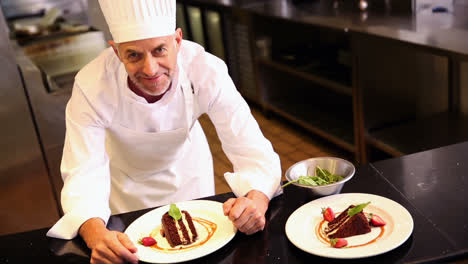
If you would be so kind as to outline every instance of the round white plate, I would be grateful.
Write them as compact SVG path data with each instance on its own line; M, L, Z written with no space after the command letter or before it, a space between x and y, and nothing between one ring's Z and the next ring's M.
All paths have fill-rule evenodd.
M203 200L196 200L175 203L179 209L188 211L192 217L199 217L210 221L216 223L217 227L212 237L205 243L192 249L172 252L164 252L150 247L146 247L138 243L138 240L149 235L154 229L161 225L161 218L169 209L169 205L157 208L141 216L128 226L125 232L130 238L132 242L136 245L138 250L136 254L141 261L152 263L176 263L195 259L211 253L222 247L230 241L236 235L237 230L229 219L223 213L222 203L213 201ZM157 240L162 238L155 238Z
M378 255L389 251L399 246L406 241L413 231L413 220L409 212L401 205L387 198L376 195L360 193L344 193L320 198L303 205L292 213L286 223L285 229L288 239L297 247L306 252L323 257L343 259L350 259L368 257ZM346 209L351 203L355 205L368 202L372 202L362 210L367 214L372 213L379 215L387 224L382 228L378 227L371 227L372 231L366 234L345 238L348 242L348 246L343 248L334 248L330 245L325 236L320 236L320 230L326 226L321 211L325 207L330 207L334 211L336 215Z

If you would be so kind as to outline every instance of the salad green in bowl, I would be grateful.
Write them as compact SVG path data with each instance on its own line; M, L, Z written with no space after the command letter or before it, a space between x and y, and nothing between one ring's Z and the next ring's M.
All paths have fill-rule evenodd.
M291 184L303 188L312 195L316 197L331 195L340 193L344 184L354 176L355 168L351 162L340 158L332 157L320 157L318 158L312 158L301 161L294 164L286 171L285 176L288 182L281 187L286 188Z

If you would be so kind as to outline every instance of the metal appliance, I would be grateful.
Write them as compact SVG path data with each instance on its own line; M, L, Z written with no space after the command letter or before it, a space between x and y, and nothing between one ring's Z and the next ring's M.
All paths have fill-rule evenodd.
M0 74L0 121L1 125L0 136L0 235L20 232L49 226L58 220L59 214L56 201L36 131L35 121L31 114L31 108L26 95L12 47L10 44L7 27L3 14L0 9L0 63L2 67Z
M33 121L35 130L31 131L36 134L42 154L45 168L49 176L48 181L52 190L52 194L55 199L54 209L61 215L60 194L63 184L60 173L60 166L65 134L65 108L71 94L75 75L79 70L107 47L103 32L96 30L87 24L87 8L82 8L80 13L76 10L72 11L60 10L60 12L50 12L60 8L60 5L69 0L56 1L26 0L18 1L18 3L35 2L36 11L43 7L45 11L38 14L32 11L29 15L24 13L21 9L14 12L10 9L16 1L2 0L2 8L8 11L10 16L7 21L10 27L4 24L3 29L6 33L10 28L10 40L7 33L5 34L6 40L11 47L10 54L15 60L15 68L19 70L22 78L22 88L28 100L30 117ZM38 26L40 32L31 35L17 34L14 25L25 24L33 25L46 20L50 22ZM79 2L85 5L87 1L81 0ZM19 3L16 7L20 7Z

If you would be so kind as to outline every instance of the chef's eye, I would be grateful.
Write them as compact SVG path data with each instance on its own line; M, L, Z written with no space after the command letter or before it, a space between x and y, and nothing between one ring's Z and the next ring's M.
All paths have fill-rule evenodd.
M139 59L140 58L140 54L139 54L135 52L132 52L127 54L127 59L131 61L135 61Z
M160 47L158 47L153 50L154 55L157 56L161 56L165 55L165 54L167 51L166 47L162 46Z

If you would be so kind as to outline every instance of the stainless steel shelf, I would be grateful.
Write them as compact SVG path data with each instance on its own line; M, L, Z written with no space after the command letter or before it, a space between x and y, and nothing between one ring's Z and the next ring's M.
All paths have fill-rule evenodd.
M257 58L258 63L261 64L270 66L287 73L292 74L303 79L311 81L326 87L338 93L350 96L352 95L352 88L349 86L333 80L320 76L318 72L317 74L298 70L291 66L276 62L272 60L264 58Z

